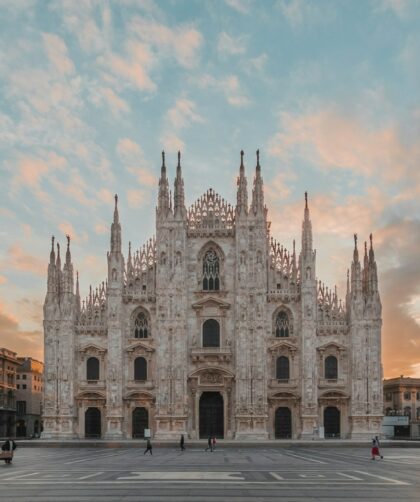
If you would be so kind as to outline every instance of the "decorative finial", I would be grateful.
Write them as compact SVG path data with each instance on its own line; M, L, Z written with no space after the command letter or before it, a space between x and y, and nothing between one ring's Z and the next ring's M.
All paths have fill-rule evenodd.
M258 148L256 152L257 160L257 166L261 165L260 164L259 159L259 150Z
M67 248L69 251L70 241L70 235L68 234L66 234L67 242Z
M181 152L179 150L178 153L178 167L180 167Z
M308 209L308 194L306 190L305 193L305 209Z
M240 167L244 167L243 160L244 155L244 151L242 149L240 152L241 160L241 162Z
M373 246L373 236L371 232L369 237L370 241L370 247L372 250Z
M52 242L52 251L54 251L54 241L55 237L53 235L51 240Z
M367 255L367 243L365 240L364 244L365 250L365 255Z
M165 153L163 149L162 151L162 167L166 167L165 164Z
M114 197L115 201L115 207L117 207L118 201L118 196L116 193Z
M357 249L357 233L355 233L354 236L355 249Z

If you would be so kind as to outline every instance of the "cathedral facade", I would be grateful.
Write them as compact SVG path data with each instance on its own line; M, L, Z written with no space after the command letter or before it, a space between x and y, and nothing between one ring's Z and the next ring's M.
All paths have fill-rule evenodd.
M179 153L172 198L163 153L156 214L156 235L135 252L129 244L127 256L122 253L122 231L116 197L107 262L108 277L81 302L78 276L74 277L69 238L62 267L59 243L55 249L53 240L48 269L48 284L44 310L45 376L43 417L45 438L103 437L111 439L144 437L145 433L157 439L178 439L182 433L193 439L214 436L227 439L306 439L330 437L366 439L379 431L383 412L381 352L381 306L372 237L360 260L356 238L344 302L338 299L336 290L327 289L316 277L316 260L307 195L304 202L301 244L289 252L271 237L258 152L250 202L242 152L234 207L210 189L187 210Z

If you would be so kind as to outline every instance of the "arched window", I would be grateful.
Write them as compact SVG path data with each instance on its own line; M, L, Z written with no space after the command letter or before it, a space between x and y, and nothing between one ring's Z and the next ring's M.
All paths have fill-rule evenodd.
M219 265L219 259L216 253L213 249L209 249L206 253L203 260L203 291L218 291L220 288Z
M203 327L203 347L220 347L220 325L215 319L209 319L204 322Z
M277 358L276 365L276 376L277 380L289 380L290 376L289 360L288 357L282 356L281 356Z
M99 360L95 357L89 357L87 361L86 366L86 370L87 380L99 380L100 367Z
M147 362L145 358L143 357L139 357L135 359L134 364L134 380L145 381L147 380Z
M134 327L134 337L137 338L148 338L149 332L148 324L148 320L145 313L143 312L139 312L135 320Z
M275 331L276 337L289 337L292 332L293 332L291 323L289 317L289 315L284 311L282 311L277 314L275 325Z
M325 360L325 378L328 379L337 379L338 377L338 365L337 358L334 356L328 356Z

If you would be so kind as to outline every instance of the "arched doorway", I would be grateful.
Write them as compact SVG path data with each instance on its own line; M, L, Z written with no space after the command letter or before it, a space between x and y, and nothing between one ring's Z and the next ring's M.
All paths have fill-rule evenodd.
M87 409L85 413L85 438L101 438L101 413L99 409L95 407Z
M219 392L203 392L200 398L199 409L199 424L200 438L206 438L211 437L224 438L224 420L223 397Z
M144 438L144 430L149 428L149 423L148 410L143 407L136 407L132 413L132 438Z
M16 422L16 436L19 437L26 437L27 433L26 424L24 420L21 419Z
M338 408L329 406L325 408L324 413L324 426L325 438L340 438L340 412Z
M292 426L291 413L290 408L286 407L280 407L276 409L275 416L275 439L290 439L292 436Z

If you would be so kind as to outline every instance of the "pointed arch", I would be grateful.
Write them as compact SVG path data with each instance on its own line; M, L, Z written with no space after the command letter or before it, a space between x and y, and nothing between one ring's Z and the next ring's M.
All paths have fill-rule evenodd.
M219 291L222 287L222 275L224 258L224 254L219 245L212 241L208 241L201 249L198 255L198 261L200 267L201 287L203 291Z
M281 306L274 312L273 319L273 333L276 338L288 338L293 336L293 318L292 313L287 307Z
M132 314L131 318L130 337L133 338L142 339L151 338L151 324L150 313L144 308L140 307L135 310Z

